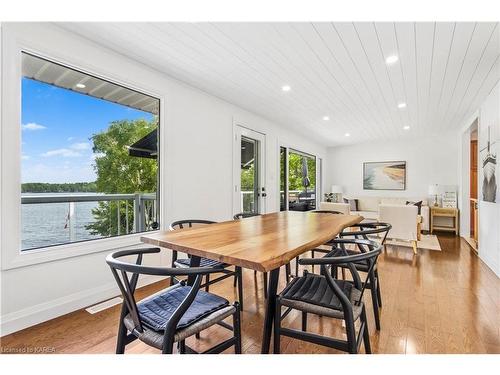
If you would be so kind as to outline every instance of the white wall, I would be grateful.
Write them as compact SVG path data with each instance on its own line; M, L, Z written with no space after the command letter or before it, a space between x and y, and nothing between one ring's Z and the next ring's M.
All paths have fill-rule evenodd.
M217 220L231 219L232 207L232 145L233 123L238 123L266 134L267 156L266 174L268 196L267 211L276 211L279 206L278 187L279 145L283 143L325 159L326 149L322 146L307 140L303 135L295 134L286 128L177 81L80 37L49 24L2 24L2 54L11 53L14 40L31 47L35 50L99 75L157 94L164 100L162 138L164 158L161 186L163 197L162 226L176 219L190 217L196 217ZM111 274L103 260L108 251L101 252L1 271L1 336L6 334L89 305L117 294ZM18 110L19 106L7 106L7 99L2 95L2 128L3 136L5 112ZM15 180L2 182L10 189L2 189L2 195L21 182ZM20 155L9 160L10 168L18 168L16 162L20 162ZM8 71L10 77L15 70L10 66L2 66L4 77ZM163 256L155 260L161 264L168 264L168 256ZM1 218L3 223L8 214L2 206ZM18 196L2 197L16 201ZM2 247L2 252L15 250ZM1 232L3 238L9 233ZM2 166L7 164L3 159Z
M327 167L325 174L325 191L329 191L332 184L343 186L345 196L371 196L421 198L428 197L428 185L433 184L458 186L459 148L455 136L430 137L399 141L395 140L358 144L349 146L328 148ZM407 161L407 172L406 191L379 191L363 190L363 162L376 162L379 161Z

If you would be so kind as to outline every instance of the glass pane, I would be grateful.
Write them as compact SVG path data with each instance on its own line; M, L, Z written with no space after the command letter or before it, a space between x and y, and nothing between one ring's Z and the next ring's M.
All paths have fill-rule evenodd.
M22 105L22 177L21 218L22 222L21 247L23 251L36 248L158 229L157 207L158 175L157 161L158 147L159 100L144 94L23 52Z
M257 141L249 138L242 137L241 142L241 212L248 213L259 213L258 200L258 182Z
M315 157L306 155L299 152L289 151L288 158L288 187L289 189L288 194L289 210L296 211L307 211L316 209L316 161Z

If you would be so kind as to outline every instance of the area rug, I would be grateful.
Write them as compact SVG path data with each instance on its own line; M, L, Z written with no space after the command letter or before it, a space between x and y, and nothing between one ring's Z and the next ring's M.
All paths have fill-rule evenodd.
M421 235L421 240L417 242L417 249L423 249L441 251L441 248L438 239L436 235ZM385 242L387 246L393 246L412 247L412 242L408 241L393 239L389 239Z

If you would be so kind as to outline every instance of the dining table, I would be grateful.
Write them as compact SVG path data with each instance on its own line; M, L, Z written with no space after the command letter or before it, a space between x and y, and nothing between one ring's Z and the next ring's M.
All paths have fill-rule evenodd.
M269 353L271 337L275 315L277 291L280 267L288 264L296 257L325 243L334 238L346 228L362 221L364 217L357 215L347 215L307 212L282 211L250 217L240 220L225 221L209 225L181 229L173 231L163 230L141 236L141 241L148 244L189 254L191 267L199 266L201 257L261 272L269 272L268 295L266 306L261 349L261 353ZM191 284L195 279L190 278L187 284Z

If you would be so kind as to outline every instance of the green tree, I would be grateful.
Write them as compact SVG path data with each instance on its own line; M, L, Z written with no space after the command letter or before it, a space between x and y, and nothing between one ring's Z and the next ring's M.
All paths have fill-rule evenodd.
M132 121L124 120L111 122L109 127L105 131L95 134L91 137L95 159L94 169L97 175L96 186L96 191L108 194L147 193L155 193L157 186L157 160L130 156L127 147L131 145L152 131L157 127L157 120L148 121L140 119ZM92 212L96 221L86 226L90 233L105 236L110 236L131 231L133 220L133 201L111 201L109 202L99 202L97 207ZM150 216L146 224L150 225L154 218L150 217L153 212L149 212ZM120 218L120 227L118 231L118 214ZM128 222L125 216L128 210Z

